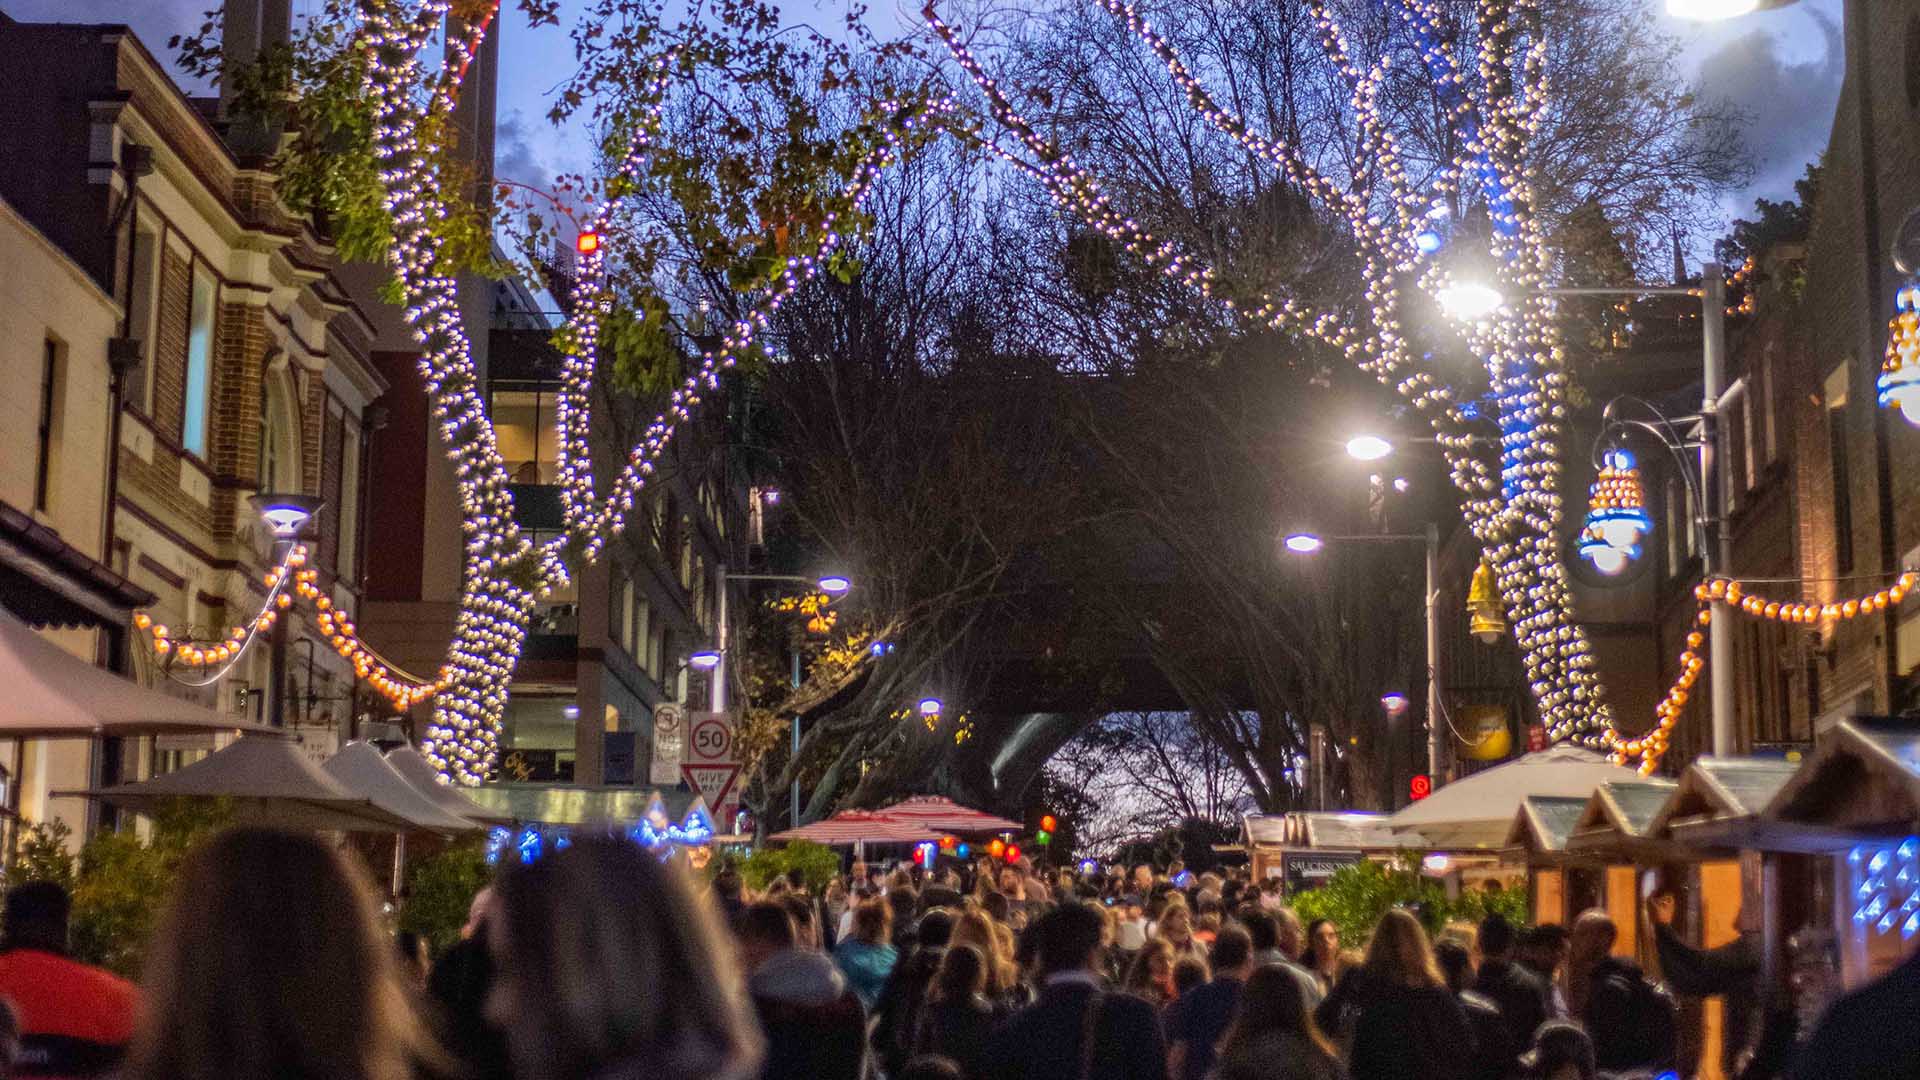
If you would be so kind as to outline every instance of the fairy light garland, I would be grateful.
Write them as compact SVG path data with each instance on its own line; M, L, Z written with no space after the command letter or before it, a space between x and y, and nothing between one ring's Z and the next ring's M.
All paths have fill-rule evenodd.
M1908 423L1920 424L1920 283L1908 282L1896 292L1896 313L1890 323L1886 357L1877 380L1878 402L1883 408L1890 405L1898 408Z
M985 99L992 117L1025 148L1024 156L990 143L993 149L1037 179L1058 207L1233 316L1270 329L1293 331L1333 347L1428 416L1463 500L1463 514L1495 573L1539 709L1553 737L1606 747L1611 726L1587 640L1570 616L1570 594L1559 550L1561 443L1566 415L1566 363L1550 301L1535 296L1465 328L1469 345L1485 359L1501 432L1499 474L1475 451L1474 415L1411 346L1402 325L1406 280L1436 300L1451 278L1434 256L1446 245L1436 223L1450 216L1446 201L1481 193L1493 223L1493 250L1507 295L1528 296L1542 284L1550 259L1532 201L1530 145L1542 125L1546 100L1545 45L1534 0L1481 4L1473 88L1468 86L1449 44L1454 37L1439 5L1423 0L1402 0L1397 10L1439 95L1462 153L1439 170L1429 192L1418 192L1406 173L1396 133L1378 104L1391 55L1364 66L1353 58L1347 35L1324 2L1310 4L1325 58L1343 80L1362 135L1364 161L1347 184L1319 172L1301 150L1271 135L1255 134L1241 116L1221 107L1134 5L1118 0L1099 1L1160 59L1189 104L1213 126L1331 211L1346 217L1363 265L1369 319L1360 326L1287 297L1260 296L1245 304L1223 296L1215 271L1170 240L1156 237L1120 210L1075 160L1034 129L930 2L922 16Z
M1640 773L1650 776L1670 745L1671 733L1688 704L1690 692L1707 663L1698 652L1705 642L1704 630L1711 624L1713 602L1724 601L1726 611L1768 621L1802 625L1853 619L1900 605L1920 584L1920 571L1902 571L1891 585L1853 598L1827 602L1780 600L1747 591L1737 578L1715 577L1696 586L1693 595L1699 606L1694 626L1685 639L1686 648L1679 656L1680 673L1656 709L1654 729L1637 737L1611 732L1613 761L1623 766L1638 757Z

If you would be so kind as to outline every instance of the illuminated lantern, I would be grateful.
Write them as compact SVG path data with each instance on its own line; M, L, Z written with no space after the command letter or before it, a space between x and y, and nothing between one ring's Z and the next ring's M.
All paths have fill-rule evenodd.
M578 235L576 242L577 251L581 254L586 255L593 254L599 250L601 243L601 238L597 232L591 231L584 231Z
M940 850L951 853L953 852L957 844L957 838L953 836L949 835L940 838L939 843Z
M1877 381L1878 399L1880 406L1896 408L1910 424L1920 425L1920 283L1909 282L1896 293L1896 314L1891 322L1886 357Z
M1039 845L1044 847L1050 845L1052 837L1052 833L1047 830L1043 829L1037 832L1035 836L1035 842Z
M1504 617L1503 606L1492 567L1482 559L1471 578L1466 608L1470 617L1469 632L1476 640L1489 645L1495 644L1508 633L1508 625Z
M1018 861L1021 856L1020 848L1016 845L1006 845L1005 854L1006 861L1010 863Z
M970 844L960 843L955 850L955 855L961 859L965 859L969 857L971 852Z
M995 838L990 843L988 847L988 854L994 858L999 858L1006 854L1007 846L1001 839Z
M1050 832L1056 830L1057 826L1056 817L1050 815L1043 815L1040 820L1039 827L1041 831Z

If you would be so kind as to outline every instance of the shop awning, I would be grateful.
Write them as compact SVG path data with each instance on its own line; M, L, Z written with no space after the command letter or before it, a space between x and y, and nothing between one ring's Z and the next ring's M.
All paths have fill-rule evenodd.
M884 813L857 811L843 811L826 819L769 836L772 841L809 841L835 847L863 843L919 843L939 840L944 831L900 821Z
M400 746L385 754L386 762L415 789L444 811L461 818L488 824L504 824L513 821L511 816L481 805L462 794L458 789L441 781L435 768L413 746Z
M1610 781L1633 782L1642 779L1636 771L1613 765L1604 754L1563 743L1516 759L1443 786L1393 815L1386 824L1396 831L1415 831L1437 850L1496 849L1503 846L1523 800L1530 796L1588 799L1599 785Z
M74 656L44 638L10 612L0 608L0 738L126 736L172 733L272 730L136 684Z
M0 501L0 597L6 597L6 606L33 625L124 628L132 609L150 607L155 601L154 595L65 540L59 532L22 511Z
M945 834L971 834L1017 832L1024 828L1019 822L966 807L940 796L916 796L873 812L877 815Z
M421 830L452 834L480 831L484 827L480 823L442 809L399 774L375 747L363 741L354 741L347 744L323 765L324 772L349 790L367 797L373 804L390 813L408 820Z
M303 748L290 739L274 735L249 735L197 762L153 779L95 791L54 793L96 798L131 811L151 813L170 800L182 798L215 798L228 800L238 818L265 824L322 831L408 832L420 827L411 819L383 808L326 773Z

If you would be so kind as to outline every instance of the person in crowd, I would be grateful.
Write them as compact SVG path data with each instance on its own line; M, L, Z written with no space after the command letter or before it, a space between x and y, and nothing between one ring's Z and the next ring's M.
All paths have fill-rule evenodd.
M913 1043L913 1055L935 1054L953 1060L966 1078L980 1077L990 1048L990 1036L995 1020L992 1005L985 996L988 974L986 958L975 947L963 945L945 949L936 978L928 990L926 1004L920 1013L918 1030Z
M990 1055L986 1073L989 1080L1072 1080L1083 1077L1105 1080L1166 1080L1166 1047L1155 1007L1131 994L1104 991L1097 975L1104 926L1100 914L1082 903L1065 903L1039 918L1030 929L1041 988L1038 1000L1012 1015L994 1034L994 1044L1019 1050Z
M797 948L806 950L823 951L816 917L818 908L807 894L793 892L790 885L788 890L778 898L778 902L787 912L793 923Z
M841 940L840 928L843 916L850 910L849 894L845 880L836 875L827 885L822 898L823 917L822 928L823 940L821 946L829 951Z
M747 987L767 1043L763 1080L859 1080L867 1074L866 1013L831 958L803 943L787 904L770 900L747 905L735 923L741 959L748 973Z
M1245 983L1255 968L1251 936L1237 924L1221 928L1212 952L1213 973L1211 981L1180 998L1167 1014L1168 1070L1173 1080L1203 1080L1214 1067L1217 1048L1237 1011Z
M1598 1074L1593 1040L1581 1025L1572 1021L1557 1019L1545 1022L1535 1034L1529 1050L1519 1058L1526 1075L1533 1080L1597 1080Z
M912 1059L893 1080L966 1080L966 1075L958 1063L947 1058L936 1055L927 1055Z
M379 922L370 882L341 850L313 836L259 828L236 828L213 837L186 860L145 959L144 1004L123 1075L131 1080L282 1080L290 1076L334 1080L402 1080L442 1062L421 1025L391 942Z
M1156 924L1156 937L1172 946L1175 960L1189 956L1203 960L1207 959L1206 946L1193 935L1192 913L1183 900L1168 905Z
M1757 921L1748 919L1744 905L1735 920L1739 935L1734 941L1712 949L1697 949L1687 944L1674 929L1678 898L1671 891L1661 890L1648 898L1647 911L1653 929L1660 971L1673 992L1702 998L1716 995L1723 996L1722 1071L1730 1077L1739 1074L1741 1063L1755 1051L1762 1035L1762 949ZM1704 1045L1704 1033L1696 1032L1688 1045ZM1704 1010L1693 1010L1697 1016L1704 1016Z
M1346 1072L1331 1043L1315 1023L1312 1010L1298 980L1276 965L1255 966L1239 997L1239 1007L1219 1047L1217 1064L1212 1075L1215 1080L1345 1080Z
M0 1080L11 1080L16 1074L16 1067L19 1060L20 1044L20 1032L17 1018L13 1009L6 1000L0 998Z
M71 900L65 889L54 882L38 881L19 884L7 891L0 923L0 1001L11 1001L19 1037L19 1075L42 1077L87 1077L112 1075L118 1072L134 1029L139 994L131 984L106 970L78 962L68 955Z
M713 889L723 921L729 926L745 906L744 896L745 884L739 872L730 865L723 868L713 879Z
M1177 962L1174 966L1172 981L1175 1004L1195 989L1204 985L1209 981L1210 973L1207 963L1188 957Z
M954 919L949 911L935 908L918 919L914 948L896 963L881 994L876 1014L873 1042L885 1070L890 1074L898 1071L912 1054L922 1011L930 987L949 947Z
M982 909L974 907L963 911L955 921L948 947L961 944L971 945L980 951L987 962L988 974L987 996L999 1016L1003 1017L1028 1002L1020 978L1020 967L1000 931L1000 926Z
M1529 928L1519 939L1515 955L1516 962L1539 978L1548 986L1551 1003L1550 1015L1560 1017L1569 1016L1564 994L1558 981L1558 973L1566 964L1569 948L1569 934L1567 928L1559 924L1547 923Z
M1325 996L1320 984L1309 970L1295 960L1305 936L1297 916L1290 908L1265 909L1254 903L1242 905L1235 917L1248 932L1254 944L1254 960L1257 966L1277 965L1284 967L1301 985L1311 1007L1317 1007ZM1288 944L1294 945L1294 952L1287 948Z
M917 891L910 886L903 886L889 890L884 897L888 907L891 932L890 943L894 946L897 955L904 956L912 952L917 932L917 917L919 910L919 899Z
M487 943L487 921L497 909L496 895L490 886L481 888L470 903L467 919L460 932L460 940L446 950L432 968L427 987L429 1000L437 1007L437 1033L441 1046L453 1059L459 1073L467 1080L507 1080L513 1075L505 1033L486 1016L487 1003L492 991L495 969Z
M1154 938L1147 943L1135 957L1123 982L1124 990L1152 1003L1157 1007L1164 1007L1178 995L1173 982L1173 972L1177 962L1172 944L1162 938Z
M1865 1080L1884 1077L1912 1078L1920 1074L1920 1023L1915 1023L1916 1002L1920 1002L1920 952L1915 952L1881 978L1840 998L1830 1007L1796 1057L1789 1073L1792 1080Z
M1514 955L1517 944L1517 934L1510 921L1497 912L1488 914L1480 923L1478 935L1482 961L1471 988L1498 1007L1505 1029L1505 1044L1517 1054L1532 1045L1534 1034L1551 1014L1551 998L1547 984L1537 975L1516 962Z
M870 1010L877 1006L879 996L897 960L898 953L891 941L891 909L883 899L871 899L855 907L851 935L836 948L833 957L864 1006Z
M760 1074L764 1048L735 952L723 935L717 909L693 888L683 872L621 838L579 837L569 847L503 873L496 887L498 910L488 921L488 939L499 969L488 1013L507 1032L516 1080L747 1080Z
M1319 985L1322 997L1331 993L1342 968L1340 934L1339 926L1330 919L1319 918L1306 927L1307 952L1305 958L1305 966Z
M1132 900L1116 901L1116 932L1114 947L1129 961L1146 945L1148 927L1144 906Z
M414 931L402 930L396 933L394 941L396 954L400 961L403 975L409 985L420 991L426 990L432 967L431 956L428 940L422 935Z
M1415 1076L1430 1080L1460 1080L1470 1074L1475 1044L1472 1028L1437 967L1425 930L1411 912L1397 908L1386 911L1374 932L1363 965L1346 973L1317 1011L1321 1029L1335 1032L1350 1046L1348 1064L1354 1080L1398 1080Z
M1437 942L1434 947L1435 957L1450 990L1454 995L1473 1030L1475 1040L1474 1059L1467 1073L1471 1080L1501 1080L1513 1071L1519 1050L1511 1042L1503 1015L1495 1002L1470 988L1475 975L1470 948L1457 938L1450 937Z
M1618 929L1605 911L1595 908L1578 915L1568 939L1566 998L1571 1015L1580 1019L1594 1041L1597 1067L1606 1072L1662 1068L1676 1060L1676 1011L1672 999L1651 983L1633 959L1611 955Z

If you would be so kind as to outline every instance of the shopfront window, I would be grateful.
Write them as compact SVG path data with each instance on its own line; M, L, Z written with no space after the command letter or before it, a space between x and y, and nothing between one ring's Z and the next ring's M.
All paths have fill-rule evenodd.
M558 464L557 392L550 384L508 384L495 386L489 393L489 406L499 448L512 484L553 484L558 482Z
M571 696L514 693L510 698L503 716L498 778L510 782L571 782L574 777L578 709Z

